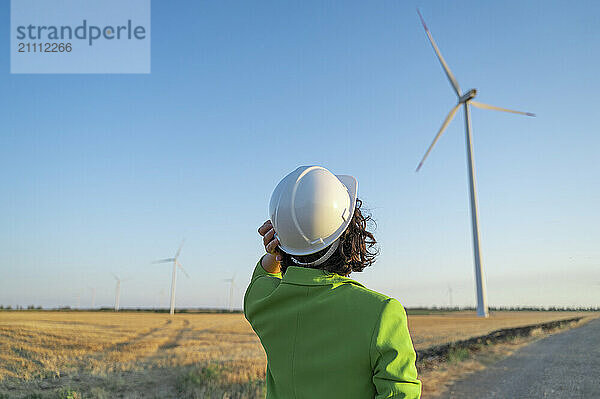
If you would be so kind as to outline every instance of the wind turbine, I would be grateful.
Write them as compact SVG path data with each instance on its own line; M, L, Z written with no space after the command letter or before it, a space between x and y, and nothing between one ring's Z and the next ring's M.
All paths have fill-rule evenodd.
M114 309L116 313L117 312L119 311L120 289L122 280L116 275L112 273L111 273L115 279L116 281L115 303Z
M179 262L178 259L182 248L185 241L185 238L181 244L174 257L172 258L168 258L159 260L152 263L173 263L172 278L171 292L170 307L170 314L173 315L175 310L175 299L176 279L176 275L177 267L179 267L184 274L189 278L190 277Z
M232 310L233 289L234 287L235 273L231 278L222 280L230 283L229 301L228 304L229 311L232 312L233 308Z
M464 106L465 119L466 141L467 159L470 188L470 201L474 257L477 297L477 315L481 317L488 317L488 312L487 299L484 275L481 260L479 229L477 197L476 196L476 188L475 167L472 154L473 150L471 132L470 110L468 106L472 105L479 108L514 113L529 116L535 116L535 114L508 109L473 101L477 93L477 89L471 89L463 94L457 81L451 72L440 52L418 8L417 12L430 42L444 71L454 90L458 98L458 102L456 106L451 109L434 139L419 164L416 170L418 172L427 157L438 140L461 106Z

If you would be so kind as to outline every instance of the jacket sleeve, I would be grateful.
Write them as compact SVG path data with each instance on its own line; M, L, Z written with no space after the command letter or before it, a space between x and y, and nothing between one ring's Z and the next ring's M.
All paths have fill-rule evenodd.
M371 341L370 355L373 372L373 382L376 388L376 399L391 398L421 398L421 381L417 379L416 360L416 354L408 330L406 313L401 304L396 299L389 299L385 303L379 320L374 329Z

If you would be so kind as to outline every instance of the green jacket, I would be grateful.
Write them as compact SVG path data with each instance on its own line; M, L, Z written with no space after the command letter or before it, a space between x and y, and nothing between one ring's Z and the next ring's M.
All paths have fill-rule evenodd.
M259 337L267 355L267 399L316 399L419 398L421 393L421 383L417 378L415 363L416 357L407 326L406 314L401 304L396 300L368 289L352 279L320 270L297 267L288 267L285 275L267 273L258 262L244 298L244 314Z

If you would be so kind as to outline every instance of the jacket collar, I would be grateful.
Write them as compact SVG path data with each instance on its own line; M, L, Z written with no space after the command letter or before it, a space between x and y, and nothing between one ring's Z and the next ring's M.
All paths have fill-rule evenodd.
M316 269L294 266L288 266L282 279L282 283L286 283L298 285L329 285L334 284L349 283L364 287L363 285L352 279L334 273L330 273L320 269Z

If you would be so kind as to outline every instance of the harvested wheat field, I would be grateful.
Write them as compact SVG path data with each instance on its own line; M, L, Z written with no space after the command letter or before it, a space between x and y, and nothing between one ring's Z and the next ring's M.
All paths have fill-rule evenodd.
M188 313L171 316L161 313L121 312L96 312L0 311L0 398L75 398L79 397L102 398L116 397L131 398L254 398L263 395L266 358L258 339L242 314L198 314ZM443 314L409 316L409 324L415 347L421 349L440 344L485 334L497 329L532 324L578 316L586 314L571 312L496 312L488 319L481 319L466 311Z

